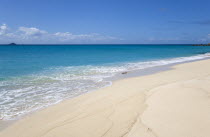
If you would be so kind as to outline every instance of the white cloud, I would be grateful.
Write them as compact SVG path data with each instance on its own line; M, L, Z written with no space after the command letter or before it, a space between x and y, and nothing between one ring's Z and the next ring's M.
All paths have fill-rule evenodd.
M53 35L63 41L70 40L72 40L80 38L80 35L73 35L72 33L66 32L58 32Z
M205 43L209 43L210 41L210 34L208 34L208 35L200 39L199 41Z
M106 40L114 40L118 38L108 36L104 36L96 33L86 34L74 34L67 32L61 33L63 32L58 32L53 35L55 36L61 40L63 41L74 40L91 40L95 41Z
M47 32L36 28L30 27L32 28L23 27L19 27L19 31L23 33L23 35L32 36L40 36L47 33Z
M156 38L152 37L147 40L152 41L156 41L154 42L159 41L174 41L187 40L182 38L177 37L171 38Z
M2 24L0 27L0 35L2 35L6 33L8 29L7 25L6 24Z
M208 34L206 38L206 41L209 41L210 39L210 34Z
M114 37L101 35L96 33L86 34L73 34L69 32L62 32L50 33L44 30L41 30L37 28L33 27L19 27L18 30L9 32L6 24L2 24L4 25L0 26L0 43L8 43L12 42L23 43L35 43L33 44L40 43L44 43L48 44L53 43L108 43L116 41L123 40Z

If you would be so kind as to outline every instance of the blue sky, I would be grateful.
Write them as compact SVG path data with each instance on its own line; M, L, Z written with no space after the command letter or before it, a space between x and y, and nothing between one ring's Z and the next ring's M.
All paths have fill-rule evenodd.
M8 43L12 42L23 43L74 43L120 43L145 44L162 43L166 44L187 43L206 43L210 42L210 0L130 0L1 0L0 9L0 43Z

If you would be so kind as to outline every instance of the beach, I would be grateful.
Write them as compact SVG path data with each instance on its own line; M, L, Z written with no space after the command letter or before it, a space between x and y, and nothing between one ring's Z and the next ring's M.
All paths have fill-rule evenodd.
M58 104L34 113L16 122L12 125L0 132L0 137L103 137L101 136L108 137L210 137L210 100L209 96L210 88L210 59L175 65L169 70L145 76L124 79L116 81L111 86L81 95L72 99L64 101Z

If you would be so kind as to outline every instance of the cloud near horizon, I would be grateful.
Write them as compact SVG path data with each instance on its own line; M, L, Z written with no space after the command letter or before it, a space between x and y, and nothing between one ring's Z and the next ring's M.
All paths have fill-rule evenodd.
M183 24L189 24L202 25L208 25L206 26L210 25L210 19L206 20L199 20L191 21L177 20L173 20L167 21L170 23Z
M84 34L73 34L69 32L62 32L50 33L44 30L41 30L37 28L33 27L20 27L15 31L11 31L7 25L6 24L2 24L0 27L0 44L15 42L16 43L27 44L53 44L53 43L57 44L61 43L62 44L68 43L71 44L75 43L76 44L100 43L112 43L116 41L122 40L122 39L110 36L107 36L96 33Z

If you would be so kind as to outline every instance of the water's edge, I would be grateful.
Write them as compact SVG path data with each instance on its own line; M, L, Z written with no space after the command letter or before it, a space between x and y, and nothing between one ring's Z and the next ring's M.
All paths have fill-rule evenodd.
M130 78L143 76L150 75L161 72L170 70L174 66L180 64L188 63L190 62L194 62L202 60L206 60L210 59L210 57L206 57L206 58L199 59L186 61L174 63L164 65L160 66L156 66L143 69L129 71L128 70L126 74L123 74L119 73L114 76L110 78L106 78L103 80L110 81L111 83L101 88L106 88L104 87L111 86L112 84L112 82L113 82L124 79ZM44 110L42 109L47 109L47 108L57 104L59 103L55 103L47 107L30 112L20 116L15 119L9 120L0 120L0 131L1 131L15 123L15 122L24 118L28 116L32 115L37 112ZM62 100L61 102L77 97L83 94L80 94L79 95ZM95 91L99 90L100 88L99 89L90 90L90 91L83 93L84 94Z

